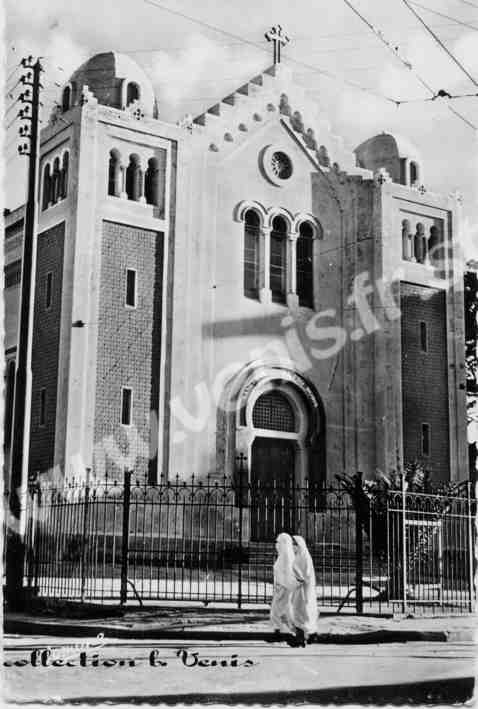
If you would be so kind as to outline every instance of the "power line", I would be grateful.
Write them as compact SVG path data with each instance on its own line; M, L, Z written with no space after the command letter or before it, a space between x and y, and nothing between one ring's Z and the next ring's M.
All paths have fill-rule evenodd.
M451 20L457 24L473 30L478 32L478 27L476 26L449 16L425 6L422 5L416 2L413 2L410 0L410 4L420 8L421 9L429 12L435 15L446 18Z
M448 106L449 110L453 113L463 121L470 127L476 131L478 130L478 127L466 118L460 113L450 106Z
M359 12L349 0L344 0L345 3L354 14L356 14L359 18L374 34L393 54L407 69L411 70L412 66L411 63L404 58L399 54L397 46L393 47L386 39L381 31L376 28L367 18Z
M5 131L8 131L14 124L17 120L18 119L18 115L16 115L5 128Z
M380 40L384 44L385 44L407 69L413 71L415 76L424 88L426 88L433 96L436 93L426 81L420 77L420 76L413 68L412 64L400 56L394 47L393 48L383 35L381 31L374 27L352 4L349 0L343 0L347 5L367 26ZM397 106L402 102L396 101Z
M478 84L474 78L463 65L448 49L440 39L433 31L428 25L421 17L411 6L408 0L401 0L431 35L443 50L445 51L455 64L457 64L460 68L472 82L474 85L478 87Z
M164 11L180 17L189 21L200 25L210 30L224 35L260 50L269 54L269 50L261 44L245 39L226 30L214 26L204 21L194 18L179 11L168 8L163 5L157 0L143 0L144 2ZM306 68L332 79L337 80L357 90L369 93L389 102L396 104L394 99L379 93L369 88L365 88L327 71L290 57L286 57L286 61Z
M405 61L397 55L398 57L406 67L410 69L418 80L433 96L429 99L421 99L421 101L434 100L442 96L446 96L450 97L450 95L442 90L438 92L434 91L430 85L413 69L412 65ZM354 7L349 0L343 0L347 5L373 32L383 43L395 53L395 51L384 37L382 33L378 30L362 15ZM472 123L457 111L448 106L449 110L464 121L470 128L477 129ZM412 101L396 101L397 106L403 103L409 103ZM409 8L413 14L416 14L412 8ZM408 2L404 0L403 1L408 7Z
M438 98L445 98L449 100L453 100L467 98L478 98L478 93L458 94L452 95L442 90L436 94L432 97L427 98L423 98L404 100L400 101L400 104L420 103L434 101Z
M12 70L5 80L5 84L8 84L9 81L14 75L19 68L22 68L20 63L18 63Z
M458 0L461 2L466 5L473 7L476 9L478 9L478 5L469 1L470 0Z

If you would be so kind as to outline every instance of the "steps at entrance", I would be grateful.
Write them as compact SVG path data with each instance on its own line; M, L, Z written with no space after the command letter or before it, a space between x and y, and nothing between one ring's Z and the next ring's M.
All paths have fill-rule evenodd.
M316 570L321 569L330 569L342 567L347 567L355 563L355 553L354 549L344 548L337 544L329 543L317 543L308 545L309 550L313 559ZM249 542L247 547L248 551L248 562L250 566L257 566L272 567L276 558L275 544L274 540L269 542Z

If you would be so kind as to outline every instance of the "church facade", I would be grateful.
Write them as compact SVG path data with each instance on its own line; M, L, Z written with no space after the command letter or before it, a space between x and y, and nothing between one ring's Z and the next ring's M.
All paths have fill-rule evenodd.
M435 480L458 480L468 477L464 356L463 271L456 243L459 213L456 200L425 190L421 159L405 141L382 133L349 152L331 131L327 121L282 65L273 66L195 118L172 125L160 120L152 85L139 67L127 57L109 51L91 58L74 73L63 91L62 106L42 131L32 356L32 396L29 441L29 472L78 474L90 467L95 475L120 477L126 467L153 483L162 478L235 474L241 453L250 481L286 483L322 482L341 472L399 470L412 461L423 461ZM23 209L6 215L6 278L7 440L10 426L20 283Z

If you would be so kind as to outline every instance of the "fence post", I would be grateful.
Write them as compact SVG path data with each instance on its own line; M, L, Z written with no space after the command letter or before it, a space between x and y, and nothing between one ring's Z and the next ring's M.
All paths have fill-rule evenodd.
M473 484L470 480L467 485L467 506L468 528L468 545L469 551L468 555L469 559L469 611L473 613L475 604L474 595L474 555L473 532L473 525L476 521L472 515L472 486Z
M239 528L238 532L239 536L239 555L238 578L238 608L241 609L242 605L242 570L243 548L243 487L244 467L245 455L241 452L238 457L239 463Z
M34 570L33 572L35 595L38 595L39 588L38 586L39 570L41 546L39 543L40 538L41 522L42 491L40 483L39 473L37 473L37 478L34 490L34 493L37 501L35 509L36 516L35 521L35 528L33 556L34 560Z
M25 548L26 552L25 556L26 564L27 586L30 595L32 592L32 581L34 562L35 525L36 516L35 503L36 494L35 496L36 479L33 475L29 480L27 490L26 521Z
M405 471L404 471L401 478L402 496L402 588L402 593L403 597L402 604L402 611L405 615L407 611L407 550L406 527L406 491L407 487Z
M355 602L357 614L363 614L363 531L361 507L360 500L363 494L362 483L362 472L358 471L355 476L355 535L356 539L355 556L355 587L356 591Z
M84 506L83 511L82 538L80 564L81 590L80 598L83 604L85 600L85 589L86 583L85 564L87 537L87 526L89 502L90 482L90 468L86 468L85 473L86 473Z
M123 507L122 534L121 557L121 574L120 597L120 604L122 605L126 604L127 596L128 559L129 531L130 494L131 486L131 471L125 469L124 474Z

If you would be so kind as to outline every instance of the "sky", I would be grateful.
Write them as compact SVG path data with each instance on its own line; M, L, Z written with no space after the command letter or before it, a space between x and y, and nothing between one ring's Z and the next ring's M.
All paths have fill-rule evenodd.
M382 131L399 134L417 146L422 159L425 187L434 192L449 194L457 191L464 197L461 240L466 257L478 260L478 95L451 100L431 97L442 89L453 95L478 94L478 0L422 0L418 3L404 0L311 0L292 3L288 0L242 1L209 0L85 0L71 5L61 0L4 0L5 24L5 117L4 146L10 179L4 186L5 207L14 208L25 200L25 158L16 157L18 123L14 101L20 90L18 63L23 55L42 55L44 68L43 118L45 122L66 81L81 62L96 52L114 50L126 53L141 65L154 83L162 120L175 122L187 113L198 114L272 63L271 47L264 38L265 31L279 22L291 40L283 52L283 60L293 71L294 80L310 93L333 128L351 150L366 139ZM463 65L465 73L420 23L409 7L419 14L448 50ZM374 26L384 41L368 27L364 19ZM363 16L359 19L350 4Z

